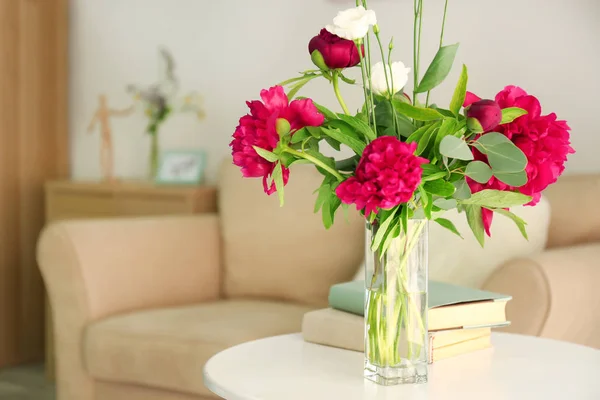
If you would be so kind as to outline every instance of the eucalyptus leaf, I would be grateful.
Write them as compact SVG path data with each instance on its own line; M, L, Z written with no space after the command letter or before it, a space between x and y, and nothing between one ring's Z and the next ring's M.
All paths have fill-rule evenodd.
M465 179L462 179L455 182L454 183L455 188L456 186L456 190L453 196L455 199L460 200L465 200L470 198L471 196L471 191Z
M514 173L510 173L494 172L494 175L497 179L506 184L515 187L521 187L525 185L528 181L527 172L525 170L518 172Z
M457 85L454 92L450 105L450 110L456 115L458 115L461 109L466 97L467 86L468 82L468 71L466 65L463 64L462 71Z
M446 136L441 141L439 150L442 155L447 157L452 158L469 161L474 159L473 155L469 147L466 142L461 139L454 136Z
M279 160L279 157L275 154L273 152L269 151L257 146L253 146L254 149L260 157L270 162L275 162Z
M500 124L506 124L512 122L516 119L524 115L528 114L528 111L524 109L516 107L512 107L508 108L502 109L502 119Z
M485 184L490 180L493 175L492 170L487 164L481 161L473 161L468 164L466 168L465 174L470 178L479 183Z
M485 231L483 222L482 217L482 207L474 205L469 205L465 207L466 214L468 223L475 237L482 247L484 247L485 241Z
M441 47L436 54L432 62L428 68L420 83L415 91L417 93L423 93L431 90L443 82L448 75L452 67L459 46L458 42L457 44Z
M472 194L470 198L461 201L462 204L469 205L477 205L489 208L506 208L525 204L531 201L532 197L516 192L504 191L488 189L485 189L476 193Z
M433 147L434 151L434 155L437 159L441 156L440 149L441 142L443 138L450 135L454 135L458 127L459 123L456 119L451 119L445 118L442 123L441 126L436 135Z
M522 219L513 213L509 211L502 209L494 209L493 211L496 213L500 214L509 218L514 221L523 236L526 240L528 240L528 236L526 228L527 223Z
M437 223L448 230L462 238L462 236L452 221L449 220L444 218L438 218L434 220Z
M510 139L498 132L490 132L480 137L475 143L475 147L484 154L488 156L489 163L494 173L516 173L524 170L527 164L527 158L521 149L518 148Z
M275 166L272 173L273 181L274 181L279 200L281 208L284 204L284 188L283 173L281 164L278 162Z
M428 193L442 197L448 197L453 195L456 190L455 186L453 184L446 181L442 179L426 182L423 185L423 187Z
M443 210L449 210L453 209L457 207L457 202L455 199L451 199L439 198L434 201L434 206L435 206Z
M405 116L413 119L417 121L432 121L441 119L445 117L436 110L432 108L427 108L417 107L407 103L399 101L394 101L393 104L396 111Z

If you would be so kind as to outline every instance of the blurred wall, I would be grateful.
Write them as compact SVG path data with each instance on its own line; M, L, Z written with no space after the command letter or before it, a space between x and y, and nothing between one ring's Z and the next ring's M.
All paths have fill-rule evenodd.
M166 45L175 56L183 91L196 88L204 95L207 118L199 123L190 115L177 115L167 122L161 134L162 148L203 147L209 154L207 176L212 182L220 159L229 154L228 144L239 117L246 112L245 100L256 98L260 90L312 67L307 50L307 43L338 11L354 4L354 0L218 0L71 0L70 55L70 127L73 174L75 178L95 178L99 176L99 133L87 134L85 130L97 104L97 93L106 93L115 108L129 106L130 99L124 92L125 85L132 83L152 83L157 77L157 46ZM470 68L470 89L489 98L506 84L518 84L539 97L546 113L555 112L573 127L573 143L578 153L571 158L568 172L600 171L597 153L600 142L597 95L600 91L600 0L463 0L450 2L445 43L462 42L457 62L447 82L433 93L437 104L448 103L460 69L460 61ZM116 172L124 178L142 177L146 174L148 139L144 134L145 119L139 114L131 117L113 119ZM412 0L369 0L370 7L377 11L384 38L395 37L395 58L412 66ZM426 0L422 63L426 66L436 50L444 0ZM325 81L308 85L302 93L330 106L335 106L335 98ZM343 90L353 108L359 105L361 90L345 86Z

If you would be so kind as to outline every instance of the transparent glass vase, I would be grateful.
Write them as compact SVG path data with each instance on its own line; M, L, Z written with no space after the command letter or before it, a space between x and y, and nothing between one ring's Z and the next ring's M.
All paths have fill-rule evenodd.
M400 227L400 235L392 240L388 249L383 255L371 250L371 243L378 226L367 224L366 246L365 291L366 296L364 317L365 325L365 363L364 374L366 378L382 385L421 383L427 382L428 360L427 301L428 277L428 220L409 220L406 232Z
M155 133L150 133L150 143L149 166L149 170L148 175L150 180L153 180L157 178L158 171L159 167L159 161L160 151L158 137L158 131L153 132Z

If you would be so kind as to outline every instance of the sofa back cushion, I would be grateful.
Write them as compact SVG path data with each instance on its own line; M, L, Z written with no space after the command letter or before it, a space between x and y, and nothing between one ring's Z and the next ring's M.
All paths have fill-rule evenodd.
M334 283L350 280L361 262L364 254L364 219L353 209L348 210L348 221L345 220L343 210L339 208L334 226L327 231L323 226L320 213L313 213L316 197L313 193L319 186L323 178L314 167L306 165L292 166L289 182L285 189L285 205L280 207L276 193L270 196L264 194L261 179L242 178L240 170L226 161L220 169L219 183L219 208L223 238L224 272L223 290L226 297L255 297L281 299L320 306L326 305L329 288Z

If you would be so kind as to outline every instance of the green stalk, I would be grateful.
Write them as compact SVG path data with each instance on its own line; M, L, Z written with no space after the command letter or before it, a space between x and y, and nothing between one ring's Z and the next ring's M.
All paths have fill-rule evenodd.
M375 34L379 47L381 53L382 61L384 69L384 73L389 96L393 96L394 93L392 93L393 89L393 76L391 76L392 71L391 70L391 65L389 68L389 79L388 76L388 64L386 61L385 54L378 30L377 31L376 29Z
M439 46L440 50L443 45L443 40L444 36L446 19L448 6L449 1L447 0L445 2L443 17L442 25L441 30ZM427 92L426 102L426 106L428 106L429 105L430 91Z
M362 48L363 40L356 40L356 44L359 55L361 71L365 101L366 106L369 120L371 123L372 119L371 117L372 111L372 106L370 103L370 99L368 94L367 85L367 74L364 57L362 52ZM375 130L375 124L373 119L373 127Z
M283 151L301 158L303 158L309 161L325 170L338 179L340 182L344 180L343 176L339 172L332 168L327 165L316 158L306 153L297 151L286 146Z
M333 75L333 80L332 78L333 87L336 97L345 114L350 116L350 113L344 101L339 88L339 72L334 70Z
M420 0L414 0L413 3L414 14L413 29L413 105L417 106L417 89L419 81L419 69L418 46L418 41L419 3Z

